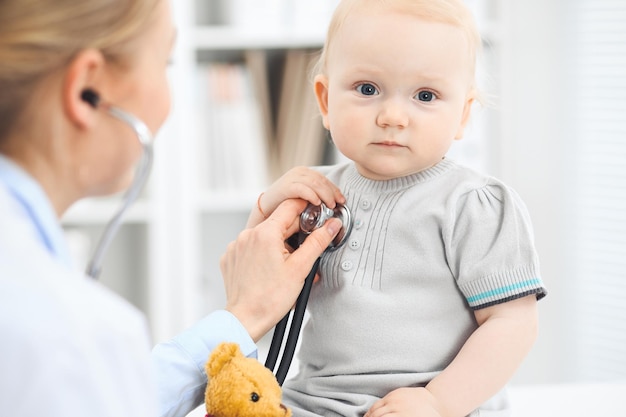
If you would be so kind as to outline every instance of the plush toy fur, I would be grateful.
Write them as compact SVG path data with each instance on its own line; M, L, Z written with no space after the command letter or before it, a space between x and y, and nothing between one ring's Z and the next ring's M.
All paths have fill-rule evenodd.
M245 357L236 343L221 343L211 354L206 366L206 371L208 378L208 383L205 395L205 404L208 417L291 417L291 410L287 408L281 403L282 391L273 373L257 360Z

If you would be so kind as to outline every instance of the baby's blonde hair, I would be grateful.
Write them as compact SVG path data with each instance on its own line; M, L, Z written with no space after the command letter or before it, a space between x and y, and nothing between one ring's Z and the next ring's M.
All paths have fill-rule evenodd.
M358 10L380 10L397 12L411 15L427 21L449 24L462 30L467 38L471 76L474 81L476 66L476 58L482 47L482 41L473 16L462 0L342 0L335 10L330 22L325 43L318 62L313 70L314 73L324 73L326 69L328 52L336 35L349 15Z
M123 64L131 54L129 45L148 25L160 0L0 0L0 142L9 134L16 120L21 114L35 88L42 79L68 64L74 56L82 50L92 48L100 50L107 61Z

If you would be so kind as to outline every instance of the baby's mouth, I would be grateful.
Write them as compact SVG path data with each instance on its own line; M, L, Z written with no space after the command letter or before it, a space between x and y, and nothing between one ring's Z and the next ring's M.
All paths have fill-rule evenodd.
M396 148L402 148L407 147L399 143L394 141L388 140L384 140L386 141L376 142L375 141L374 145L385 147Z

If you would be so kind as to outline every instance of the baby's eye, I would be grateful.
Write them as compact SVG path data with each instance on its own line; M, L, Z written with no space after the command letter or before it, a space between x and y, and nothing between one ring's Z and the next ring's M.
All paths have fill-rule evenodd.
M358 85L356 88L357 91L362 94L368 96L377 95L378 91L375 86L369 83L365 83Z
M421 91L417 93L416 97L419 101L426 102L430 102L434 101L437 97L436 96L433 92L425 90L426 91Z

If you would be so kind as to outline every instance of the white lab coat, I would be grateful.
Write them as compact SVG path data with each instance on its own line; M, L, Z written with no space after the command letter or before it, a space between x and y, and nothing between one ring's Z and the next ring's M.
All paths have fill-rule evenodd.
M142 314L124 300L72 268L67 257L67 251L61 242L62 233L49 204L35 184L26 182L25 194L37 202L37 213L29 212L12 191L0 180L0 415L15 417L29 416L64 417L83 416L96 417L157 416L155 393L150 365L149 342L146 324ZM48 230L54 222L59 230Z
M204 364L217 344L224 341L237 342L246 356L256 357L257 348L241 323L231 314L222 310L215 311L171 340L157 345L150 354L150 342L144 316L127 302L73 267L62 229L43 190L30 176L0 154L0 416L23 417L105 417L148 416L181 417L202 403L207 377L204 371Z

